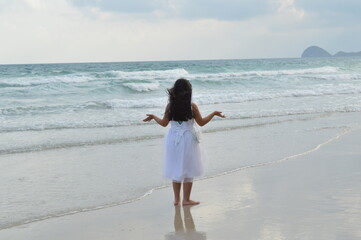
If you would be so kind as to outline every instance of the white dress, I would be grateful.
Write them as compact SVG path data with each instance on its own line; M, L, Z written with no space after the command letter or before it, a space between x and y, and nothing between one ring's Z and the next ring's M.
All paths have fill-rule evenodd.
M164 176L174 181L181 182L185 179L198 177L204 174L204 166L206 159L206 154L200 142L200 133L195 125L194 119L182 122L174 121L170 121L171 126L165 138Z

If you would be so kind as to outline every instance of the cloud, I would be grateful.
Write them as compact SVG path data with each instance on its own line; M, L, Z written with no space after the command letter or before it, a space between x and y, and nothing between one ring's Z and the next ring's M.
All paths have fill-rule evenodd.
M189 0L134 0L130 1L118 0L70 0L76 7L94 7L98 8L102 11L117 12L125 14L133 13L152 14L156 17L171 18L196 19L204 19L233 20L241 20L254 17L265 13L269 10L268 5L266 0L225 0L221 1L217 0L199 0L195 1Z
M341 1L337 0L319 0L315 1L311 0L297 0L297 5L299 6L307 12L312 16L312 21L314 25L326 27L340 27L355 26L360 25L361 15L359 10L361 7L361 2L358 0L345 0Z
M324 11L319 10L318 0L313 6L311 1L299 0L214 1L168 0L105 1L97 0L1 0L0 5L0 30L2 34L0 48L0 63L68 62L118 61L167 60L194 59L248 58L283 57L298 57L308 45L319 45L331 52L342 51L360 51L361 26L359 17L352 14L346 19L349 9L355 1L347 0L345 7L333 0L329 3L341 5L339 13L334 6L330 6Z
M183 3L180 15L186 18L196 19L203 18L210 18L222 20L243 20L251 18L267 13L269 10L268 6L267 1L261 0L245 0L241 1L237 0L225 0L221 1L213 0L202 0L194 1L188 0Z
M2 12L0 16L0 29L2 33L2 44L0 48L0 63L23 63L111 61L160 60L193 59L209 59L230 57L234 58L239 57L239 50L235 50L235 46L240 44L239 30L234 31L238 23L234 22L220 21L213 19L167 19L163 21L147 21L143 19L126 18L115 13L109 13L96 9L90 10L95 17L89 18L82 9L75 8L65 0L55 0L51 2L43 0L35 1L16 0L7 5L7 11ZM241 29L245 28L242 24Z
M157 9L156 5L156 1L152 0L133 0L129 1L119 0L118 1L114 0L71 0L71 1L75 6L80 7L95 7L100 9L103 11L119 12L128 13L148 13L152 12Z
M308 11L316 12L320 13L327 12L332 12L345 13L353 15L356 15L360 17L359 10L361 5L359 0L341 0L343 1L335 0L316 0L318 1L310 0L297 0L297 4L301 7Z
M295 6L295 4L294 0L278 0L277 3L278 7L277 11L283 14L289 14L294 16L297 18L301 19L304 17L305 13L306 12L302 9Z

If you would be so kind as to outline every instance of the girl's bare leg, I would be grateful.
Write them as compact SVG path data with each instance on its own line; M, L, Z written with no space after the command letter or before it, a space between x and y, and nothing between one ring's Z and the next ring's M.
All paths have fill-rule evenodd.
M183 206L188 205L196 205L200 203L200 202L190 200L190 198L193 182L184 182L183 185L183 200L182 204Z
M181 183L179 182L174 182L173 180L173 184L174 198L174 206L178 206L180 201L180 197Z

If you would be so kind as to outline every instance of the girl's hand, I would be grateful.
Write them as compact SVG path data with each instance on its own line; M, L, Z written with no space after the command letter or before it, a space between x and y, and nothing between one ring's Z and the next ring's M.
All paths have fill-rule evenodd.
M214 110L214 115L222 118L223 118L227 117L221 113L223 112L215 111Z
M147 118L143 119L144 122L148 122L154 119L154 115L152 114L146 114L147 116Z

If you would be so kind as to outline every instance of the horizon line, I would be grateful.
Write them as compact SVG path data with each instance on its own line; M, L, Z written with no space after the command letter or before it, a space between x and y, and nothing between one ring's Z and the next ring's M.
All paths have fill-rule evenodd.
M92 61L86 62L88 61L80 62L56 62L40 63L42 62L34 63L0 63L0 66L19 65L43 65L50 64L48 65L55 64L53 65L60 64L77 64L108 63L131 63L152 62L174 62L195 61L212 61L233 60L255 60L276 59L291 59L302 58L300 57L265 57L263 58L222 58L216 59L218 58L210 59L189 59L187 60L183 59L173 60L144 60L124 61L98 61L90 62Z

